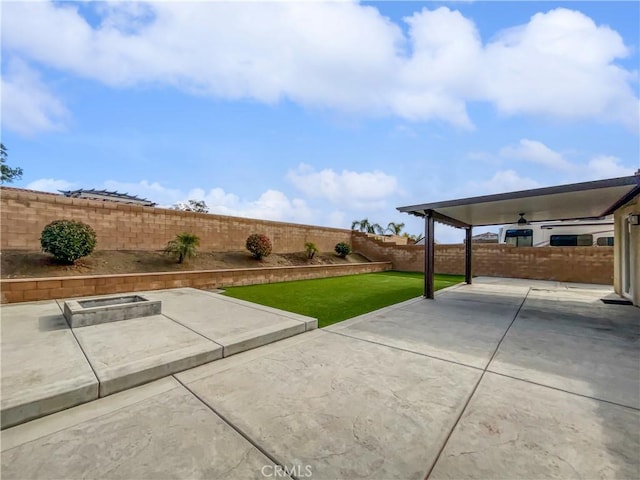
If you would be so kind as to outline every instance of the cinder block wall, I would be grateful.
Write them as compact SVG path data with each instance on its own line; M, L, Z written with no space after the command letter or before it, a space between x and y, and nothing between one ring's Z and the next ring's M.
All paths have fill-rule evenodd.
M424 271L424 254L423 247L412 245L398 245L391 242L384 242L372 235L354 231L351 238L353 251L362 254L370 260L385 259L379 261L391 261L394 270L407 271ZM464 269L464 262L462 264Z
M273 267L181 272L168 272L70 277L57 277L34 279L0 279L0 303L11 303L130 292L185 287L205 289L331 277L388 271L392 266L387 262L370 262L356 264Z
M162 250L175 235L186 231L198 235L201 240L200 249L218 251L233 251L244 250L246 238L253 233L264 233L272 240L275 253L286 253L304 251L304 242L314 242L321 251L333 251L337 242L350 242L351 230L207 214L203 214L148 207L132 206L110 202L66 198L58 195L39 193L4 187L0 189L0 220L1 226L0 249L40 250L40 232L49 222L59 219L70 219L86 222L96 230L98 250Z
M40 250L39 235L46 224L57 219L72 219L87 222L96 230L99 250L161 250L177 234L187 231L201 236L201 249L217 251L244 250L247 236L252 233L264 233L272 239L276 254L303 251L305 241L314 242L321 251L332 251L337 242L351 243L355 251L374 261L391 261L395 270L412 271L424 271L424 247L412 245L401 245L372 238L366 234L349 230L179 211L155 208L123 205L112 202L72 199L56 195L3 187L0 191L0 249ZM562 247L520 248L495 244L474 244L473 274L480 275L606 284L613 283L613 247ZM435 268L438 273L464 274L464 245L436 245Z
M501 244L473 244L473 275L515 278L522 278L611 285L613 281L613 266L614 254L613 247L517 247ZM424 246L408 245L396 245L379 241L359 232L354 232L352 236L354 250L375 261L391 261L393 269L409 271L424 271ZM464 245L435 245L435 269L437 273L452 274L464 274Z

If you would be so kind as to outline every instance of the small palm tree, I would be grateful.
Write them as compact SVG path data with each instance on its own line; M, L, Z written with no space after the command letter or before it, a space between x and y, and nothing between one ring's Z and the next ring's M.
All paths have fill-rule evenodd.
M400 235L405 225L404 223L398 223L390 222L387 227L386 231L390 232L392 234L398 236Z
M358 230L362 232L368 232L370 229L371 225L367 218L365 218L366 219L352 221L352 224L351 229L354 230Z
M311 242L306 242L305 245L305 250L307 258L307 259L311 260L319 250L315 244Z
M165 253L178 257L178 263L181 263L188 258L196 256L197 247L199 246L199 237L193 234L185 232L177 235L175 239L168 242Z
M367 233L382 235L384 234L384 230L379 224L375 223L374 224L370 224L367 229Z
M378 234L382 235L384 233L384 229L377 223L371 224L367 218L364 219L352 221L351 230L359 230L360 232L364 232L372 234Z

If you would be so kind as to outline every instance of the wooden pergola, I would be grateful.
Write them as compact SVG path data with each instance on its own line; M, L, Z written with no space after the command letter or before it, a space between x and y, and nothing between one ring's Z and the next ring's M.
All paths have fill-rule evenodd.
M472 230L474 226L489 226L515 223L522 217L528 222L560 220L594 219L609 215L640 192L640 175L623 177L483 196L428 203L403 207L397 207L399 211L425 218L425 265L424 296L429 299L434 299L434 243L434 222L465 229L465 282L472 284Z

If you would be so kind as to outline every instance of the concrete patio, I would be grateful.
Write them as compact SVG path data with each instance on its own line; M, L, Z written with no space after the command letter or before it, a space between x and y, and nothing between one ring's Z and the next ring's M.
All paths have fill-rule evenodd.
M317 320L190 288L171 290L144 292L145 298L162 301L162 314L71 329L62 314L64 301L48 301L2 306L2 351L1 355L2 411L2 428L68 408L206 363L316 328Z
M612 290L606 287L534 281L478 278L473 285L463 285L439 292L435 301L415 299L322 329L308 332L191 369L2 431L2 478L278 478L283 469L297 478L335 479L448 478L640 478L640 308L605 304L599 300ZM167 315L195 330L202 327L178 308ZM77 363L74 385L81 389L90 376ZM202 308L195 303L188 305L194 315ZM51 375L62 374L52 364ZM51 335L63 332L52 327Z

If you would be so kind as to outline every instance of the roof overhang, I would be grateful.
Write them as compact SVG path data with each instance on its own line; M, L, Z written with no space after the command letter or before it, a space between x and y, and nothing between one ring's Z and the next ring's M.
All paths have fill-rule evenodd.
M640 194L640 173L632 176L535 189L415 205L397 208L399 211L423 217L430 213L436 221L455 227L484 226L516 223L519 218L519 214L523 212L527 221L531 222L557 220L569 220L591 218L597 218L608 215Z

